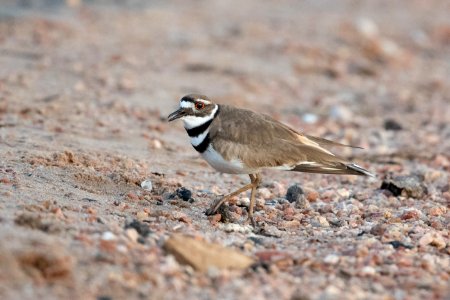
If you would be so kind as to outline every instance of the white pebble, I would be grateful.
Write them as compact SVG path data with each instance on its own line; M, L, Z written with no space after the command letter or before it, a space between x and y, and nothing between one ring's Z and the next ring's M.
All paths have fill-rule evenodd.
M143 180L145 181L141 182L141 186L144 190L148 191L152 191L152 187L153 188L151 180Z
M331 265L334 265L338 263L340 258L338 255L334 254L330 254L328 255L324 258L324 262Z
M111 241L116 239L116 237L112 232L108 231L107 231L102 234L101 239L107 241Z
M363 271L361 271L363 275L365 275L372 276L376 274L376 272L375 268L374 268L370 266L366 266L361 270Z

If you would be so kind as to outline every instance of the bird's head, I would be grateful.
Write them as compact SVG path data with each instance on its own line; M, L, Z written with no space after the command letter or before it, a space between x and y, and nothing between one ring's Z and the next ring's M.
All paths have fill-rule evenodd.
M190 128L196 127L212 119L217 111L218 109L218 105L214 103L207 97L203 95L194 94L190 94L181 98L179 106L179 109L172 113L168 117L169 122L173 121L177 119L182 119L184 122L185 128L189 129Z

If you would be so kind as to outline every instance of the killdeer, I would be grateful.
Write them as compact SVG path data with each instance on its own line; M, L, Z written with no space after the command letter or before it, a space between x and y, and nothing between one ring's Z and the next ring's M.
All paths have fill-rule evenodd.
M211 166L219 172L235 174L248 174L250 178L250 183L214 202L206 212L207 215L215 214L220 206L226 201L234 196L251 189L250 203L248 209L249 220L255 225L253 218L253 212L256 190L261 181L260 173L262 169L273 169L304 172L330 174L344 174L373 176L370 172L359 166L335 155L322 146L348 146L339 143L301 133L275 120L269 116L248 110L225 105L216 104L204 95L190 94L180 99L179 109L167 116L169 122L179 119L183 120L185 129L190 138L192 145Z

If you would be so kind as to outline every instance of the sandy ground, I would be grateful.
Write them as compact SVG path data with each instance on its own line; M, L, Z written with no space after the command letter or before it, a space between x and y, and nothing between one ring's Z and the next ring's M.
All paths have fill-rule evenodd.
M450 148L450 3L446 1L323 1L115 1L121 5L106 1L67 1L21 1L3 0L0 9L0 299L267 299L446 299L450 298L449 193ZM213 199L248 182L247 176L218 174L195 153L180 123L167 124L166 116L175 109L181 96L193 92L203 93L218 102L236 105L269 114L303 132L366 148L333 150L376 173L378 178L316 175L284 172L264 172L255 216L260 228L255 230L245 224L247 194L235 199L219 215L207 218L203 213ZM253 266L239 271L211 267L202 273L176 259L164 244L175 233L223 246L254 259ZM293 204L285 198L287 187L298 184L304 192ZM175 195L180 186L192 191L192 199L186 202ZM140 187L143 180L152 181L152 192Z

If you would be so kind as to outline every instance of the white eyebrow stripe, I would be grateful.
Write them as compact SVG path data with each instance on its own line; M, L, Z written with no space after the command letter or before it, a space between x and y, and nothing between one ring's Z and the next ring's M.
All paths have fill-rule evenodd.
M180 107L183 108L193 108L194 106L195 105L191 102L187 101L180 101Z

